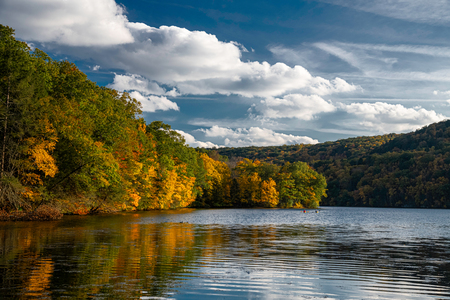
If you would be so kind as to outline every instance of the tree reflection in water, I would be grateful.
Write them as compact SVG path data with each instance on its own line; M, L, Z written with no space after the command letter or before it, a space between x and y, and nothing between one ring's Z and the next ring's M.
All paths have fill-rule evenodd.
M78 298L93 298L136 299L150 297L172 297L179 299L206 297L274 298L325 297L341 299L354 298L408 299L445 298L450 296L449 242L448 238L399 240L395 238L371 238L370 232L335 225L301 224L258 224L254 225L232 224L194 224L181 221L191 210L170 212L149 212L90 217L66 217L60 221L36 223L0 223L0 267L1 295L6 298L45 299L65 297Z

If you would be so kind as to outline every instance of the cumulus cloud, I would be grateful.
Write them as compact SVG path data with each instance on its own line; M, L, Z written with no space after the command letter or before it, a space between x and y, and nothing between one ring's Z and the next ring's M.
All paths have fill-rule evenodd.
M139 101L142 105L142 111L149 112L154 112L158 110L162 110L165 111L170 110L174 110L179 111L179 107L176 103L169 100L164 96L160 96L150 95L146 96L137 91L132 91L129 95Z
M348 104L327 102L317 95L307 96L295 94L279 98L274 98L266 99L256 104L252 107L251 116L255 119L262 119L265 121L275 120L284 118L283 123L288 123L295 128L295 122L301 121L309 121L314 120L314 123L308 124L303 122L301 126L312 126L311 129L316 129L313 127L319 125L321 131L335 131L337 127L343 132L355 132L367 134L382 134L396 132L406 132L415 130L424 126L435 122L439 122L447 118L446 116L433 110L428 110L418 106L410 108L404 106L400 104L390 104L385 102L367 103L354 103ZM216 128L216 132L220 130L224 131L228 128ZM292 121L286 120L291 117ZM446 103L450 103L449 99Z
M139 101L142 105L142 110L146 112L154 112L158 110L164 110L162 111L173 110L179 111L178 105L174 102L169 100L166 96L175 97L180 94L174 89L167 91L154 82L149 81L141 76L132 74L122 75L115 74L113 83L109 84L108 87L123 92L129 92L130 96Z
M328 102L316 95L307 96L299 94L290 94L280 98L268 98L254 105L253 108L260 116L273 119L284 118L294 118L304 120L309 120L313 119L315 115L325 112L331 112L337 109L331 102Z
M219 146L211 142L204 142L196 140L194 136L192 136L192 135L180 130L174 130L183 136L186 142L186 144L190 146L191 147L198 148L196 147L205 148L219 148L224 146Z
M351 92L362 88L348 83L342 79L337 77L333 80L329 81L320 77L315 77L313 81L309 88L312 94L323 95L327 95L337 93L347 92Z
M362 91L358 86L341 78L352 78L367 85L367 78L372 78L387 91L389 79L401 79L410 83L402 86L401 95L411 90L414 95L419 88L429 93L435 89L435 95L447 95L444 83L450 81L450 69L445 69L444 61L450 59L450 48L413 45L379 45L326 42L303 45L302 52L279 46L268 48L275 56L294 64L242 61L242 54L248 50L241 43L220 41L215 35L202 31L194 31L174 26L152 27L142 23L129 22L125 14L125 9L113 0L0 0L0 21L16 29L16 35L33 46L44 46L48 44L64 53L94 62L92 70L107 69L123 70L124 74L116 74L109 87L127 92L142 103L144 111L153 112L159 110L179 110L178 105L166 97L176 97L182 94L205 95L209 94L238 95L246 97L257 97L251 111L257 117L245 119L245 124L234 124L235 129L227 128L229 121L223 123L213 120L218 125L201 131L207 136L222 140L226 146L272 145L299 143L317 143L309 137L283 134L267 128L280 130L282 125L291 124L310 123L318 124L328 118L350 129L359 127L370 132L399 132L413 130L424 125L444 119L444 115L418 107L411 108L381 102L344 104L326 101L322 97L329 94ZM322 0L327 2L393 17L422 22L444 23L450 20L445 14L448 4L442 0L430 1L382 0L378 1L349 0ZM337 57L349 64L352 73L357 68L359 73L357 77L348 77L341 69L328 79L313 75L298 63L304 65L313 56L317 65L327 64L326 58ZM445 82L431 89L425 89L420 86L415 90L411 80L434 82L438 81ZM191 134L182 133L192 146L213 147L214 143L197 141ZM417 56L427 56L426 64L419 65ZM268 122L256 123L258 127L254 127L258 117ZM271 121L275 124L285 122L278 127L268 125ZM308 68L316 64L308 63Z
M116 73L114 78L113 83L109 84L108 87L120 91L137 91L144 94L163 95L166 91L162 88L156 83L150 81L143 77L139 75L131 74L126 74L122 75Z
M68 0L64 1L54 0L4 0L1 5L0 17L6 24L16 28L18 37L27 40L41 42L51 42L62 45L79 46L75 48L65 47L65 51L86 59L93 59L104 68L121 69L130 74L138 74L152 82L152 86L146 86L150 91L156 89L155 94L163 94L155 84L176 87L180 93L203 95L216 93L241 95L247 97L271 97L299 91L321 95L353 91L356 87L339 78L332 80L313 76L304 68L298 65L291 67L283 63L270 64L266 62L245 62L241 60L242 52L248 51L242 44L233 41L227 42L220 41L215 35L200 31L194 31L174 26L152 27L142 23L129 22L124 14L124 8L116 4L115 0ZM142 78L129 78L127 83L136 85L143 84ZM125 84L126 77L116 77L114 85Z
M244 128L240 128L234 129L216 126L214 126L208 129L200 129L200 131L204 132L206 137L217 138L223 138L225 146L233 147L256 146L264 146L290 144L314 144L319 141L306 136L297 136L290 134L277 133L269 129L256 127L252 127L248 129Z
M102 65L122 69L131 74L138 74L158 83L176 87L181 93L202 95L218 93L227 95L234 94L250 97L265 97L281 95L290 91L302 91L324 95L333 93L354 91L356 87L339 78L332 80L312 76L306 69L298 65L291 68L283 63L270 64L266 62L245 62L241 60L242 46L234 42L223 42L218 40L216 36L202 31L192 31L174 26L162 26L158 28L143 25L137 29L133 29L135 43L109 49L109 53L105 56L105 51L90 50L89 55L94 56Z
M12 26L16 31L17 36L28 41L49 42L54 42L60 44L74 46L104 46L128 43L132 43L134 39L128 27L129 22L127 18L124 14L124 9L113 0L81 0L71 1L49 0L2 0L0 3L0 19L4 25Z
M401 132L411 131L432 123L441 121L447 118L443 115L431 110L427 110L419 106L411 108L408 108L399 104L390 104L382 102L378 102L374 103L353 103L348 105L340 103L340 109L358 118L351 123L355 123L361 128L367 129L372 131L376 131L380 133Z

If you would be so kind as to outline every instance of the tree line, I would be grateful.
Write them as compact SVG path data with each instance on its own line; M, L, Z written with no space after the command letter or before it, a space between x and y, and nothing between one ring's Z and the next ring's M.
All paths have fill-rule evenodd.
M287 145L276 147L221 148L217 150L221 155L238 156L254 159L266 157L265 161L277 164L283 164L287 162L304 161L311 165L317 171L325 176L328 185L327 198L323 199L321 205L391 207L444 208L450 208L450 122L448 120L426 126L414 132L406 134L390 134L377 136L352 138L312 145Z
M108 210L128 210L173 209L191 206L202 207L317 207L326 189L325 179L305 163L296 162L282 166L256 160L237 160L231 163L213 151L206 151L189 147L182 136L161 121L146 122L142 117L141 104L126 93L120 93L112 89L102 87L91 81L74 64L67 61L55 61L39 49L31 50L27 44L15 39L13 29L0 24L0 211L33 211L46 205L64 213L85 214Z

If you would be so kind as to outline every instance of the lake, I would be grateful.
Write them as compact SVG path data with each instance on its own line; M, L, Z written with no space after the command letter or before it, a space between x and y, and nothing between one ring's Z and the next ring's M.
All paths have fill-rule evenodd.
M174 211L136 212L94 216L65 216L61 221L43 222L0 222L0 299L62 299L66 298L117 299L389 299L450 299L450 210L325 207L319 210L270 209L186 209Z

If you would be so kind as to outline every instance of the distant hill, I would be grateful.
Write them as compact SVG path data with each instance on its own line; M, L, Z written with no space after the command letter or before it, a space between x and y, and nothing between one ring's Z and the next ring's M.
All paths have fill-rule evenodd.
M279 165L285 162L305 161L326 177L328 184L328 197L322 200L322 205L357 206L450 208L450 121L437 122L414 132L406 134L392 134L377 136L352 138L312 145L300 145L261 147L223 148L217 150L219 154L229 157L241 157L269 161Z
M423 151L448 151L450 146L450 120L446 120L438 123L434 123L421 129L411 133L399 135L397 138L393 139L377 148L376 153L383 153L393 151L412 151L416 150Z

